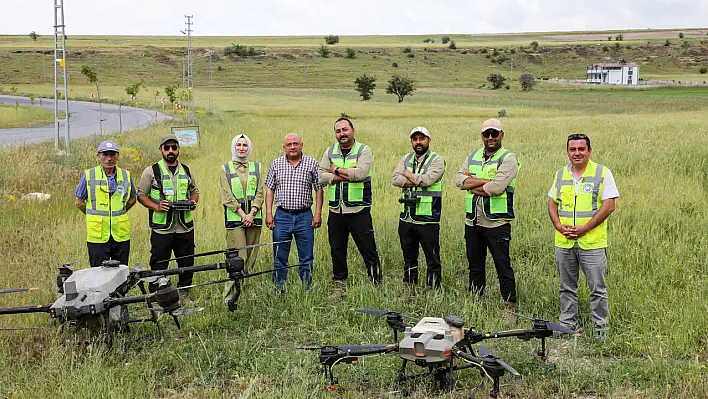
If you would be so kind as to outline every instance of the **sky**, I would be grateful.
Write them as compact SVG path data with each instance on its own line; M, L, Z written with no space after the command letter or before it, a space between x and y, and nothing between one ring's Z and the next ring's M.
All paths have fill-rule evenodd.
M253 1L231 0L64 0L66 34L71 35L179 35L184 28L185 14L194 16L194 36L239 36L340 35L393 35L445 33L456 34L632 29L705 28L708 24L708 0L618 0L608 1L586 0L479 0L475 1L431 0L263 0ZM1 34L28 34L31 30L43 35L53 34L53 0L0 0Z

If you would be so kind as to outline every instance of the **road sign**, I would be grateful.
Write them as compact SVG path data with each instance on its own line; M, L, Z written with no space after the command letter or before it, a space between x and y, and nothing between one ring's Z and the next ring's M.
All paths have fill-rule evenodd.
M178 103L175 105L176 109L181 110L181 105Z
M131 97L131 101L134 101L135 98L132 94Z
M181 147L199 147L199 140L198 142L199 135L199 126L183 126L181 127L172 127L171 129L172 133L176 135L178 139L179 143Z
M163 97L161 100L161 101L163 104L166 103L166 98Z

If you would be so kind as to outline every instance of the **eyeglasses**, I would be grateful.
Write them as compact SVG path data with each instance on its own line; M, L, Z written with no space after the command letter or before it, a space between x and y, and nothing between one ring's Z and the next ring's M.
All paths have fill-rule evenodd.
M498 136L503 132L492 129L490 129L483 132L482 131L482 136L485 138L496 138L500 137Z
M570 135L569 135L567 140L569 141L572 140L584 140L589 139L587 135L583 134L572 134Z
M176 151L179 149L179 145L175 144L164 144L162 147L164 151L169 151L170 149L174 151Z

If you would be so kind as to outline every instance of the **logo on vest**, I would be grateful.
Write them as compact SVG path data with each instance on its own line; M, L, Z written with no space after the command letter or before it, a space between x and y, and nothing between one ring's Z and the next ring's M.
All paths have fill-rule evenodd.
M183 182L184 183L180 183L180 191L185 192L187 191L187 188L188 184Z
M497 170L495 169L489 169L487 173L490 178L493 178L496 174Z
M121 195L125 194L124 193L124 188L123 186L120 186L116 187L116 194Z
M593 184L589 183L583 185L582 189L584 193L588 193L592 192L593 186Z
M248 191L250 191L255 192L256 190L256 179L257 178L253 177L249 179L248 184Z

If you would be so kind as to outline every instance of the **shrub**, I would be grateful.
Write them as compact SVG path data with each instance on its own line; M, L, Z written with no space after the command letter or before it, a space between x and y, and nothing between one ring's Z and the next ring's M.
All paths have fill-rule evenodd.
M234 56L245 57L253 56L257 54L256 50L252 47L244 46L237 44L232 44L232 45L224 48L224 55L234 57Z
M429 38L427 38L422 41L425 43L430 43L431 41L431 39Z
M33 32L30 32L29 36L33 41L37 41L40 35L38 35L35 31L31 31Z
M621 47L620 43L615 43L614 48L617 50L619 50Z
M532 90L536 83L536 80L532 74L528 72L524 72L519 76L519 80L523 91L528 91Z
M504 109L500 109L499 111L498 109L497 116L498 118L502 118L506 116L506 110Z
M468 54L468 50L463 50L462 49L461 54L466 55L464 54Z
M704 74L708 73L708 67L704 67L700 68L699 72L701 73L699 74Z
M516 54L516 49L513 48L508 51L512 54Z
M491 73L493 74L488 75L487 80L488 81L492 84L492 89L498 89L504 86L505 81L505 77L498 73Z
M397 62L393 62L392 65L392 67L397 68L398 68L398 64Z
M328 58L330 53L330 51L325 45L321 45L321 46L318 51L319 55L324 58Z
M602 49L605 53L606 52L610 50L609 49L607 46L603 46Z
M535 51L539 46L539 45L538 41L532 41L530 44L533 50Z
M497 49L495 49L497 48L493 49L492 54L493 57L496 57L499 53Z
M489 53L487 52L489 51L485 48L484 48L480 50L480 53L485 54Z
M376 78L373 76L368 76L365 74L356 78L354 82L355 84L355 89L361 96L363 101L367 101L372 97L375 86L375 82Z
M454 49L452 50L456 49L456 42L453 40L451 40L448 47L450 49Z
M682 32L680 32L678 36L679 36L679 38L683 39L684 37L684 33Z
M615 36L615 40L618 41L623 41L623 34L619 34Z
M345 54L346 58L350 59L354 59L356 56L356 52L354 49L350 48L346 48L345 50Z
M450 37L448 36L443 36L442 39L442 44L446 44L450 41Z
M684 40L682 44L682 46L685 50L686 49L690 47L690 43L688 41Z
M223 69L224 68L220 65L217 66L217 71L222 71Z
M176 103L177 99L177 95L176 91L177 87L175 86L168 86L163 90L165 90L165 94L167 98L170 102L172 104Z
M403 53L411 53L412 51L413 50L409 47L404 47L402 50Z
M664 42L664 46L670 46L671 44L672 43L668 40L670 39L666 39L665 44Z
M325 42L329 45L333 45L339 43L339 36L337 35L329 35L324 37Z
M386 94L393 94L397 95L399 103L403 102L404 97L412 95L415 90L415 82L411 79L407 77L398 75L393 75L389 81L386 90Z
M408 58L414 58L415 56L415 54L411 52L412 53L408 53L406 54Z
M612 41L612 36L608 36L607 39L608 41Z

